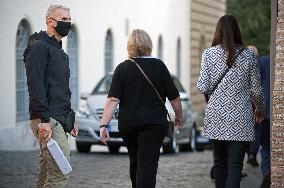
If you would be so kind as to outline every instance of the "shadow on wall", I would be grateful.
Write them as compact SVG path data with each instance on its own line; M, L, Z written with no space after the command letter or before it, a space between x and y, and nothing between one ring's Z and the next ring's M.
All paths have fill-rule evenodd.
M23 121L25 122L17 123L17 125L13 127L3 128L0 129L0 151L28 151L39 150L39 146L36 139L35 138L29 125L29 121ZM70 136L68 136L68 140L71 152L76 150L75 142L75 138Z
M0 131L0 151L22 151L37 150L40 148L39 147L28 124L29 124L28 121L20 125L14 126L15 127L1 128Z

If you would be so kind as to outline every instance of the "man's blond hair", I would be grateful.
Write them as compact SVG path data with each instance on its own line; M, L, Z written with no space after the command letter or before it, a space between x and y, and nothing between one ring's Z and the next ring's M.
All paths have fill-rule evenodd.
M150 56L152 51L152 41L149 35L146 31L139 29L135 29L130 33L127 44L128 55L130 58L135 57L146 56Z
M51 4L48 9L46 14L46 18L53 15L54 13L57 9L61 9L64 10L69 11L71 10L67 7L63 5L55 4Z

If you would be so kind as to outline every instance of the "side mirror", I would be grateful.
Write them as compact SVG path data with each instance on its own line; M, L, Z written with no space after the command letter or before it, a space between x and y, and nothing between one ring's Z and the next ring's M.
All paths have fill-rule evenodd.
M180 93L180 97L181 101L189 101L189 99L186 93Z
M189 101L189 98L188 97L185 97L181 98L181 101Z
M80 99L85 100L87 100L88 96L89 98L89 93L85 92L84 92L80 94Z

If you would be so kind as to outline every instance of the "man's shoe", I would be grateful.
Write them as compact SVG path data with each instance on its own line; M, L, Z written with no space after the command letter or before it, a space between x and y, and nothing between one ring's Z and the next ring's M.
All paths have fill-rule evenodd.
M267 174L263 177L263 178L260 188L270 188L271 182L271 174L269 173Z
M247 177L248 175L246 172L242 171L241 176L241 178Z
M248 159L246 163L247 163L254 167L258 167L259 165L259 164L256 159L256 156L252 155L249 155Z
M213 181L215 179L214 172L214 166L212 166L210 170L210 177Z

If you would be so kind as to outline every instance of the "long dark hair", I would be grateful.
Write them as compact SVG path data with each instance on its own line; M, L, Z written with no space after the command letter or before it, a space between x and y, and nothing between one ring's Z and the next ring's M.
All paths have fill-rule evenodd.
M236 48L241 47L243 47L243 41L242 41L240 29L235 18L231 15L223 15L219 20L217 24L215 33L214 38L212 44L212 46L221 45L228 54L227 59L227 64L230 68L234 63L235 59L235 54Z

